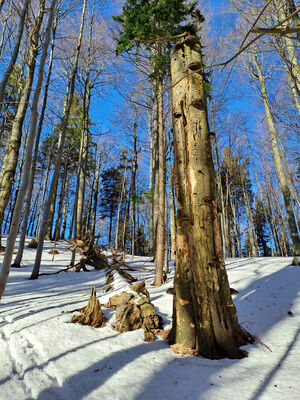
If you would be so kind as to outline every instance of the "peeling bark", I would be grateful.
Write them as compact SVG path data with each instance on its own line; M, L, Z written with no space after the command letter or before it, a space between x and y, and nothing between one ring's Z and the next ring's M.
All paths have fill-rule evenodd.
M170 339L175 351L190 354L198 354L211 359L224 357L235 358L245 357L247 353L239 349L240 346L252 341L252 337L239 326L235 308L232 302L229 285L224 263L222 243L216 201L215 178L209 132L206 102L204 87L204 79L200 69L198 73L188 74L195 65L202 67L201 47L196 37L188 37L176 44L171 63L172 82L180 82L173 87L174 145L174 163L177 204L177 238L174 307L173 312L173 323Z

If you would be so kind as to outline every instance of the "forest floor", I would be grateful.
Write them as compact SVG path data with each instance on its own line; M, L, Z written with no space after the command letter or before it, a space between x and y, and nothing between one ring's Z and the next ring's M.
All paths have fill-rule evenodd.
M280 258L228 259L226 263L231 287L240 291L234 300L242 326L260 339L262 343L245 346L250 356L241 360L212 360L175 354L169 347L167 342L158 337L153 343L145 343L142 329L120 334L114 329L115 311L102 307L107 322L104 328L95 328L69 323L73 314L67 312L87 305L92 284L96 286L97 297L102 305L112 296L130 288L129 284L114 271L113 291L104 293L106 271L96 271L75 273L71 271L54 275L42 276L37 280L28 280L36 251L32 249L26 249L22 268L11 271L6 291L0 304L0 400L75 400L79 399L110 400L193 400L272 399L299 400L300 394L300 267L290 267L292 258ZM139 280L145 279L147 288L158 313L162 316L165 330L171 327L172 311L172 296L165 293L173 284L173 269L172 264L168 283L160 287L151 286L154 276L154 264L145 257L128 257L125 262L133 267L143 266L147 269L129 272ZM66 242L61 242L56 246L59 251L54 260L48 252L52 245L48 242L44 250L41 272L54 272L69 264L71 254ZM0 265L3 258L0 254Z

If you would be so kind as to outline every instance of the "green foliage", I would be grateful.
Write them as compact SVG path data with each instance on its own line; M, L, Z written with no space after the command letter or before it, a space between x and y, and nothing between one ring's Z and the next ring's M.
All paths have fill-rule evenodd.
M255 208L253 210L252 215L255 228L257 236L258 245L260 249L263 254L263 256L269 256L270 254L270 250L267 246L267 236L266 232L267 230L266 224L267 222L265 217L264 206L263 202L261 200L257 200Z
M113 167L108 169L102 173L101 178L101 195L100 199L101 217L104 218L108 217L111 218L115 215L117 208L118 201L120 196L120 192L122 183L122 175L120 169L117 167Z
M170 45L169 41L150 42L142 42L135 39L148 40L167 37L181 34L184 32L188 32L194 35L198 34L200 30L200 23L203 22L203 18L199 11L195 9L198 1L178 0L126 0L121 15L114 17L114 20L120 23L121 27L117 38L115 38L117 42L117 55L135 48L138 50L142 45L147 48L153 50L152 62L155 69L160 71L166 67L169 63L169 57ZM192 20L189 23L188 19Z

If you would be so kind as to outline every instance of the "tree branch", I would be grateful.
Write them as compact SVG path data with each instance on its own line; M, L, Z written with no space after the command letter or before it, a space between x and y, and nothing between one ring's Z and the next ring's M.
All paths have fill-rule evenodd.
M292 27L280 28L257 28L251 29L251 33L257 33L265 35L267 34L276 35L280 35L284 36L290 34L300 32L300 25L299 27L291 28Z
M169 90L186 78L190 75L197 73L203 70L215 67L220 67L220 66L224 67L231 63L233 61L241 54L246 50L254 43L263 36L265 35L265 33L261 33L259 34L253 39L245 45L246 46L241 47L245 42L246 38L249 36L251 29L247 34L242 43L238 52L225 62L215 64L208 66L203 66L203 67L185 74L176 82L172 85L166 88L164 92ZM292 18L300 12L300 8L298 8L291 14L286 18L275 25L268 29L276 29L288 20ZM265 9L266 7L272 0L268 2L264 8ZM255 22L252 26L253 27L258 20L258 17ZM229 76L229 74L226 79L227 82ZM233 67L232 67L230 71L231 72ZM262 13L261 11L260 15L260 17Z

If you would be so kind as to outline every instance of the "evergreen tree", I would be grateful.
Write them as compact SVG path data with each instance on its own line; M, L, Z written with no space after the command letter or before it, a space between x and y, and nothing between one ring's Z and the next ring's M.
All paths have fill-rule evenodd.
M99 203L101 212L101 218L109 218L109 229L108 242L111 243L112 235L112 227L113 219L116 215L118 203L122 182L122 177L121 170L115 167L111 167L102 173L101 178L101 187L100 191L101 195Z
M253 219L256 231L258 244L259 247L263 256L269 256L270 254L270 249L267 245L267 241L268 237L267 232L267 225L266 227L267 222L265 217L264 206L263 202L261 200L257 200L256 205L253 211Z
M197 1L173 0L154 0L150 1L142 0L126 0L120 16L113 18L122 25L117 40L117 54L134 49L138 51L142 46L151 51L151 56L153 73L151 77L154 90L153 113L153 133L156 143L156 159L154 163L156 169L154 185L154 194L157 193L154 199L154 210L153 215L154 221L149 222L152 226L152 233L156 238L156 273L154 285L161 285L163 281L163 269L165 254L165 248L166 212L165 207L166 203L165 176L165 140L163 83L164 75L170 66L170 39L176 40L180 35L185 36L187 32L194 34L199 32L199 22L203 22L203 17L196 10ZM191 21L186 20L193 17Z

